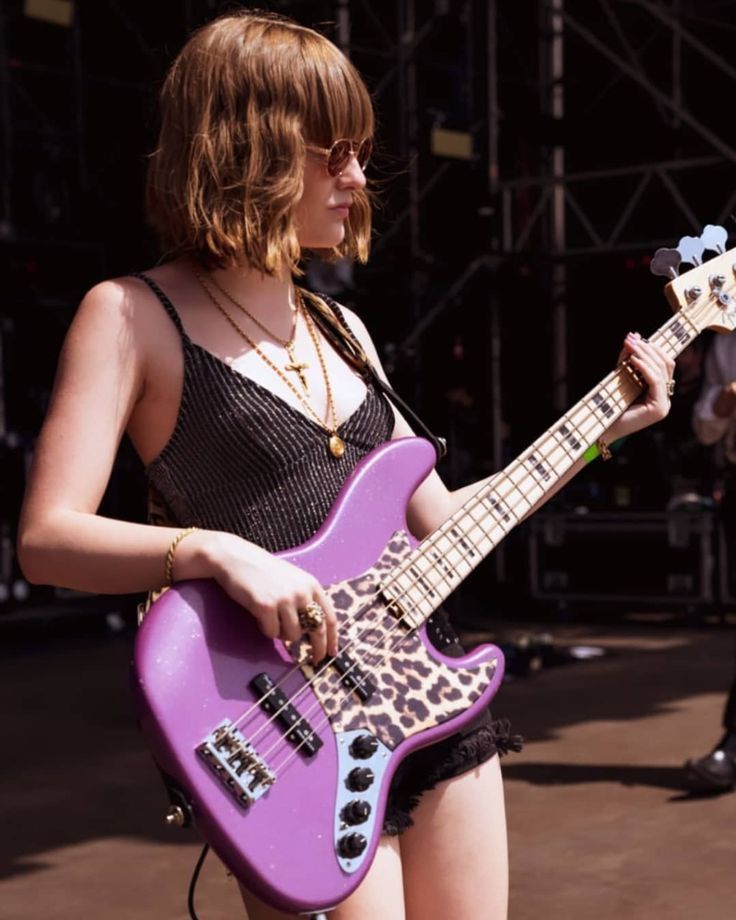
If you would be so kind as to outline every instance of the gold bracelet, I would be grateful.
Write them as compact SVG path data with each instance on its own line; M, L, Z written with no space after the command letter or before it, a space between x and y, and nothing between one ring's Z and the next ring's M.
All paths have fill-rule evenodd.
M605 461L610 460L612 456L612 453L608 445L601 436L595 443L601 457Z
M181 541L188 535L199 530L197 526L192 526L180 531L169 546L166 556L165 569L165 584L170 587L173 583L173 567L175 551Z

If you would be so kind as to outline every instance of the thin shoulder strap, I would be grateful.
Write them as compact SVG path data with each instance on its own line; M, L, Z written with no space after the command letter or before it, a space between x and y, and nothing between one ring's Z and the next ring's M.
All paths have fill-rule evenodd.
M171 301L156 282L143 272L132 272L130 276L138 278L144 282L151 290L159 300L179 332L183 339L188 341L188 337L178 314Z
M376 371L355 335L345 321L339 306L328 296L321 294L316 295L309 291L305 291L310 312L322 331L343 356L366 380L370 380L408 419L415 429L434 446L439 461L447 454L446 440L435 435L419 417Z

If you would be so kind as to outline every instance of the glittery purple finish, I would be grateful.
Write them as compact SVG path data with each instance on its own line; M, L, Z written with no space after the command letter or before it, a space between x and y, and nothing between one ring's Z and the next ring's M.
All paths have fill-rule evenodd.
M264 638L246 611L236 605L212 580L181 582L155 603L140 626L135 647L133 685L143 732L157 762L190 796L197 827L236 877L265 901L282 910L298 912L322 910L341 902L355 889L370 866L370 857L353 875L342 871L335 857L333 831L337 774L336 738L309 688L298 697L297 708L303 713L313 710L310 722L325 743L314 758L304 758L282 739L280 729L266 724L269 717L257 708L238 724L279 778L266 794L245 811L234 802L195 753L196 746L225 718L235 722L252 708L255 697L248 685L253 675L266 671L277 681L294 666L281 644ZM313 573L325 586L361 574L373 564L396 529L406 529L405 508L416 487L434 466L434 450L425 440L412 438L389 442L370 453L351 474L322 529L308 543L279 555ZM462 670L498 658L496 674L481 698L459 716L407 739L394 750L381 777L380 809L382 815L391 778L400 761L413 750L457 731L491 700L503 677L503 655L497 647L485 644L463 658L448 658L431 649L434 657ZM306 684L299 671L287 679L283 688L289 697ZM368 842L371 858L379 840L378 833Z

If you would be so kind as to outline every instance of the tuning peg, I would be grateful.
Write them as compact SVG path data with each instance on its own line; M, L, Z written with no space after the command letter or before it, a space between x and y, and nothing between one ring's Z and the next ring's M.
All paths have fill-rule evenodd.
M726 245L728 234L726 230L722 226L716 225L707 225L704 229L701 235L701 241L703 242L705 249L716 252L722 253L726 251Z
M659 248L655 253L650 263L650 269L653 274L672 279L677 277L679 266L682 260L681 254L677 249L663 248Z
M677 248L682 257L682 260L694 266L702 264L702 255L706 247L700 237L682 237L678 243Z

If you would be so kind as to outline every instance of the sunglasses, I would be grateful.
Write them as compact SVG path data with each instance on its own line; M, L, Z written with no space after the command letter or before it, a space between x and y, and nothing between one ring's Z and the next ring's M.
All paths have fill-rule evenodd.
M352 156L356 157L361 170L365 170L370 158L373 148L373 143L370 138L366 138L359 143L348 139L340 139L334 142L329 149L307 144L307 149L321 154L325 159L325 163L330 176L335 177L341 174L347 166Z

